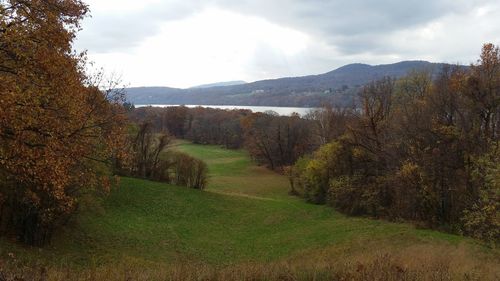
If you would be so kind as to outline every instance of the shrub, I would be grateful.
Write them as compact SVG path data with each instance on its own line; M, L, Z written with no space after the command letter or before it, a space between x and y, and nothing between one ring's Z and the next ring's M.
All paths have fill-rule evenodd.
M201 160L192 157L184 153L180 152L174 152L171 157L173 165L174 184L202 190L206 187L208 176L207 178L208 168L206 163Z

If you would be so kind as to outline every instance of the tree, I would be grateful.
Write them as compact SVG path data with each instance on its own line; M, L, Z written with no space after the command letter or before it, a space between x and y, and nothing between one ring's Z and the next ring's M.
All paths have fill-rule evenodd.
M302 119L298 115L286 116L280 116L263 113L255 113L242 119L242 123L245 139L245 146L253 158L258 162L266 165L272 169L280 170L286 166L292 165L299 157L312 150L310 139L309 121Z
M133 175L145 178L158 180L169 181L168 168L169 164L160 158L161 154L172 141L171 137L167 134L160 134L158 135L153 132L152 123L146 122L139 125L139 129L133 141L130 154L133 154L133 166L132 171Z
M500 49L490 43L483 46L481 55L477 65L472 65L472 75L468 78L466 94L468 98L472 101L473 111L477 114L479 123L477 125L478 130L487 138L499 138L500 106Z
M360 96L362 109L362 113L359 117L357 123L349 128L352 136L356 145L365 149L370 153L379 164L374 170L385 169L389 163L390 153L386 146L390 137L390 125L392 110L394 86L394 80L390 78L385 78L369 84L362 89Z
M74 54L71 47L81 19L87 14L88 8L79 0L48 0L42 1L0 0L0 9L0 193L5 202L0 212L2 227L1 232L15 231L20 240L28 244L42 245L48 242L55 227L63 223L76 207L78 190L99 184L99 177L95 169L95 163L109 163L112 156L117 154L121 141L124 118L120 95L113 91L102 91L100 83L85 73L85 54Z
M331 141L335 140L344 134L347 128L347 123L354 113L352 109L340 107L336 107L329 105L325 105L318 109L313 110L306 115L305 118L313 121L314 128L313 128L312 132L317 138L319 145L324 145Z

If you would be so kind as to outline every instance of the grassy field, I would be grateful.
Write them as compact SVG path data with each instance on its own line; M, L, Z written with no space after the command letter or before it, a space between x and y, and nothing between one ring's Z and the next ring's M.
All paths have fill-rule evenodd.
M439 252L461 251L465 248L468 255L484 256L490 262L499 260L496 251L485 248L473 241L462 237L429 230L418 229L408 224L397 224L371 219L346 217L325 206L312 205L288 195L288 185L285 177L253 164L245 151L224 150L216 146L203 146L180 142L174 149L186 152L207 162L210 172L210 183L205 192L132 178L122 178L120 187L100 204L82 210L70 227L56 235L51 245L43 249L35 249L23 247L6 240L0 240L0 258L19 257L25 263L47 264L54 267L83 269L101 267L110 264L127 264L146 268L166 264L197 264L220 267L252 263L262 264L270 262L292 261L303 264L319 257L330 260L347 255L368 255L386 251L404 253L415 247L429 249L437 246L445 248Z

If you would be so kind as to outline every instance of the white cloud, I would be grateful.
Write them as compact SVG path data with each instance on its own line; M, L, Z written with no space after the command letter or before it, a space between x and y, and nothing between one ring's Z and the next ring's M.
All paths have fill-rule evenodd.
M90 58L109 71L123 74L124 81L134 86L161 85L185 87L218 81L235 80L249 81L286 76L294 76L326 72L348 63L358 62L374 64L387 63L411 59L423 59L435 61L470 63L477 58L481 45L486 42L500 43L500 2L493 0L353 0L349 1L323 0L237 0L90 0L92 16L84 21L84 30L80 35L76 45L77 49L88 49Z
M208 9L189 18L163 23L160 27L158 33L153 36L146 38L138 45L125 51L116 51L112 53L90 54L90 58L105 68L118 73L122 73L124 81L130 81L135 85L153 85L166 84L177 87L186 87L215 81L245 79L254 80L252 76L247 74L246 68L262 49L287 57L296 55L308 46L309 42L308 36L292 29L281 27L256 17L244 16L238 14L217 9Z

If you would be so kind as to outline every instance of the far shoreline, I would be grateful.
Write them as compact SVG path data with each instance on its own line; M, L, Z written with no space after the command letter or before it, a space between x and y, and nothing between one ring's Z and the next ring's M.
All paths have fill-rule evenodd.
M304 116L308 113L317 108L311 107L295 107L273 106L255 106L233 105L190 105L168 104L139 104L134 107L158 107L162 108L184 106L190 108L194 108L198 107L219 109L228 110L239 110L241 109L246 110L250 110L253 112L262 112L273 111L280 115L284 116L288 116L294 113L298 113L300 116Z

